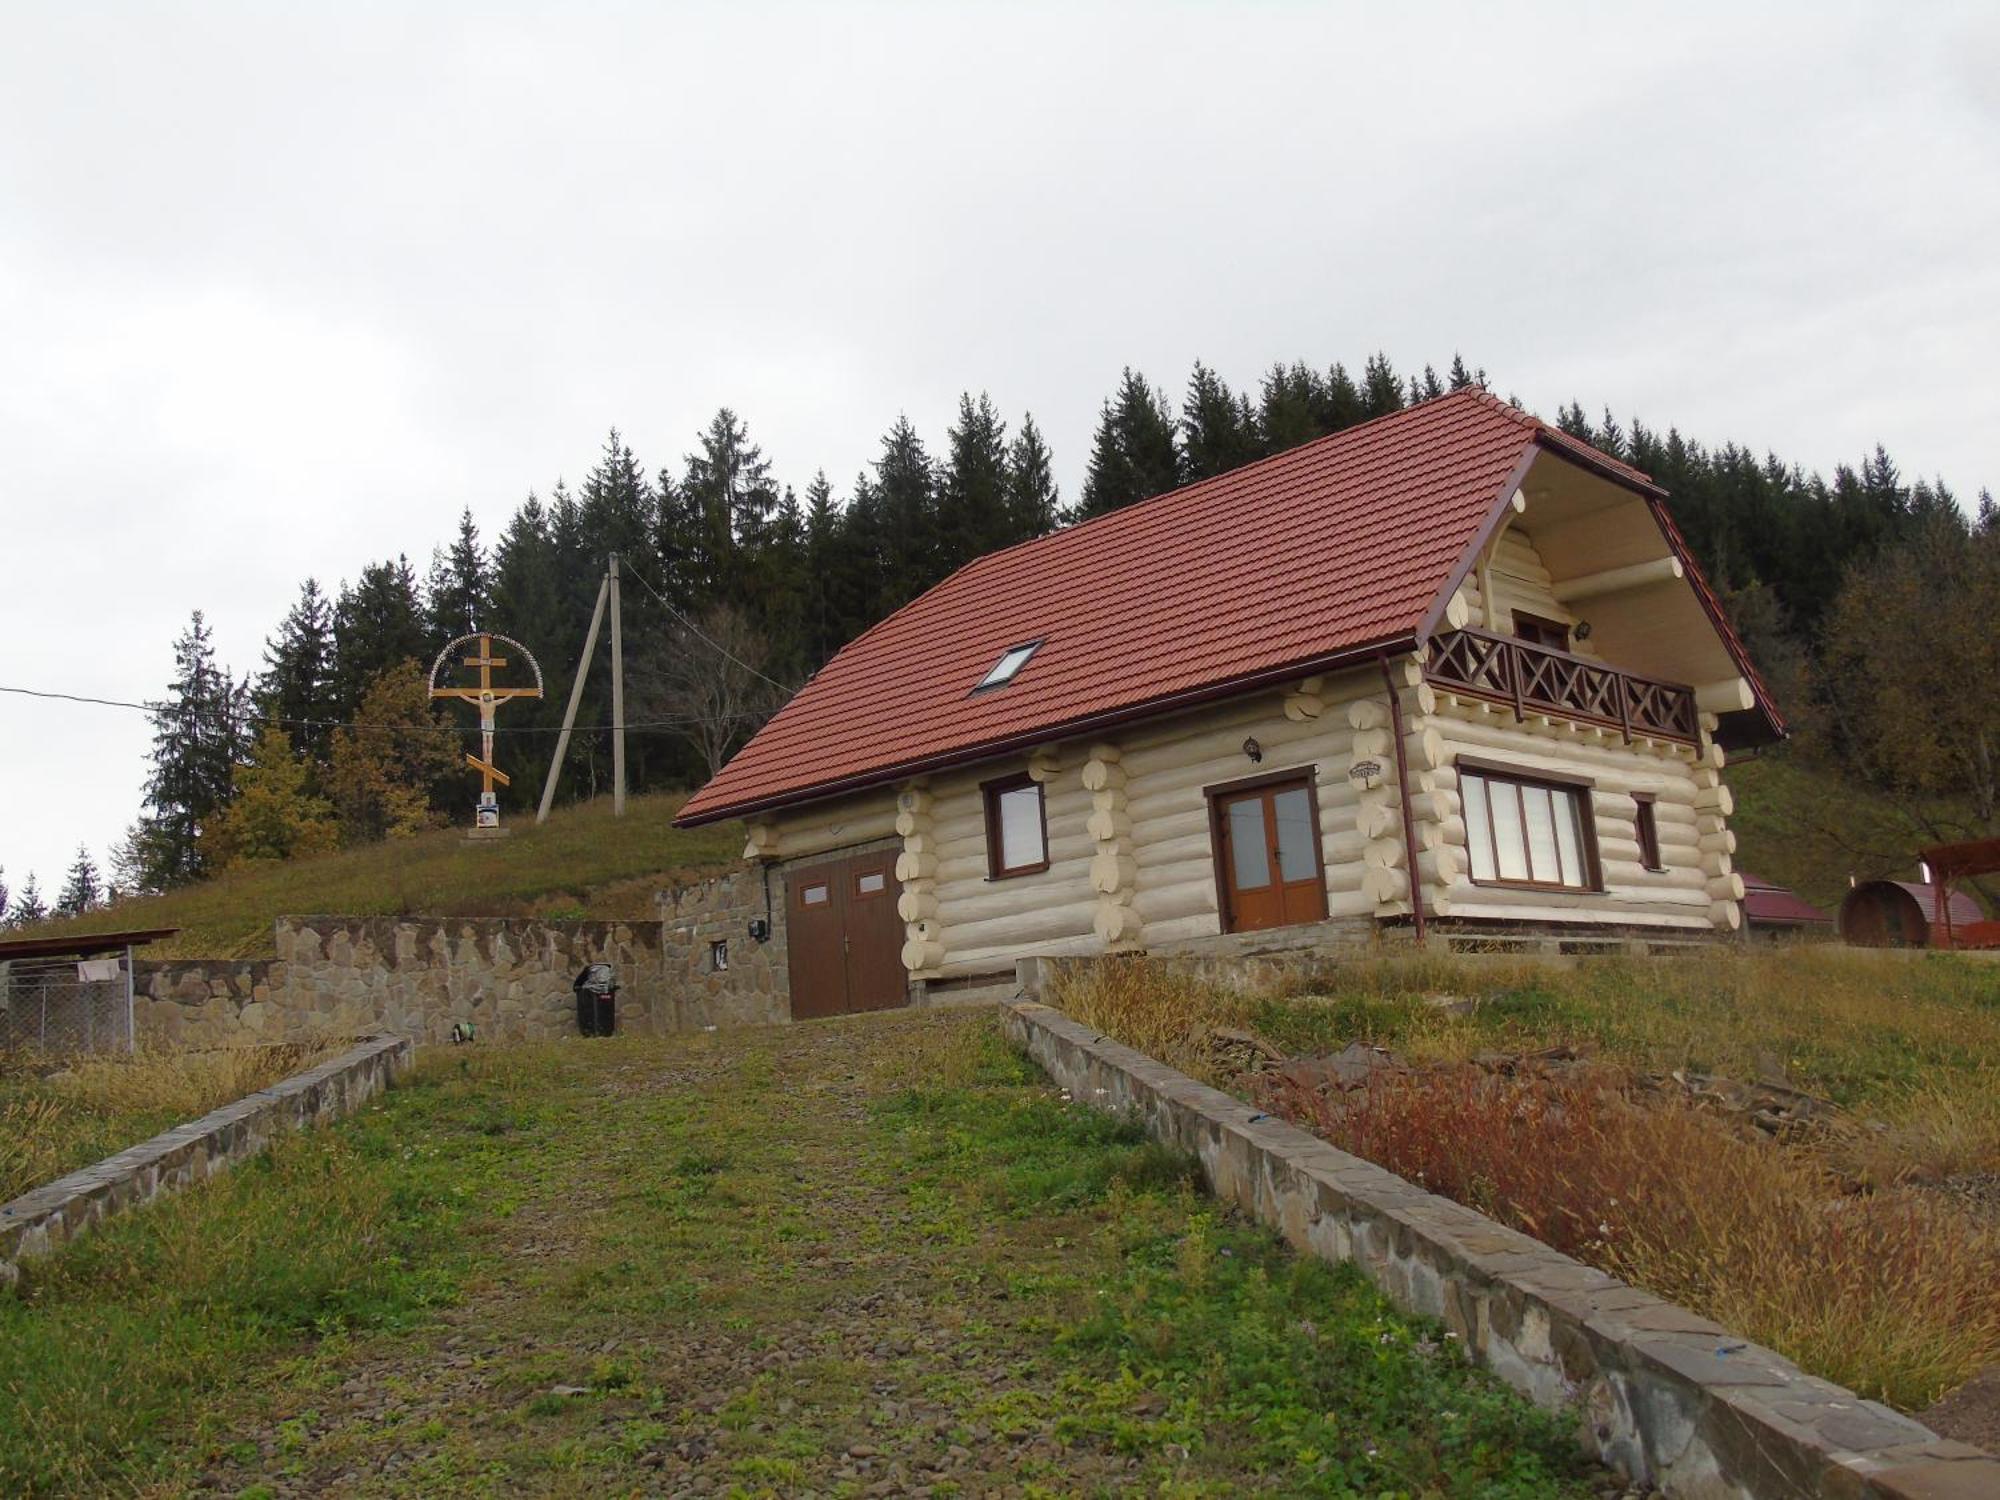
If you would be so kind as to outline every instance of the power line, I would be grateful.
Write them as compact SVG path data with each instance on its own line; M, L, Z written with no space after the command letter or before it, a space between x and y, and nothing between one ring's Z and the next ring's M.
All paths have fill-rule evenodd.
M629 559L621 555L620 562L661 604L674 619L698 639L708 645L726 659L736 664L768 684L790 696L796 689L778 681L735 655L705 633L671 604L659 590L653 586L643 573L632 567Z
M406 730L417 727L409 724L296 718L264 714L253 710L233 711L114 699L4 685L0 685L0 693L139 711L154 717L189 718L219 718L232 723L264 724L287 728L342 729L378 731ZM692 717L641 721L622 725L628 731L677 729L729 722L734 719ZM495 726L495 734L557 734L560 730L553 726ZM621 725L588 725L579 727L578 732L599 733L612 732ZM461 734L480 734L479 726L441 725Z

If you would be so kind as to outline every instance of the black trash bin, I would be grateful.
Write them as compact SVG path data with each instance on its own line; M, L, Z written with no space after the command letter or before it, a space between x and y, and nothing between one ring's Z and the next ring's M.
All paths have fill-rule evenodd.
M573 982L577 1005L577 1023L580 1036L608 1036L614 1035L616 1022L616 999L619 988L613 966L605 963L593 963L580 970Z

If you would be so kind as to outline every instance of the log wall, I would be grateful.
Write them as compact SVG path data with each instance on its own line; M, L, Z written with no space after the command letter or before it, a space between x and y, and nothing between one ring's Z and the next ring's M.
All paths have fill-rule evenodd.
M1415 658L1392 664L1406 733L1396 746L1387 685L1378 667L1312 678L1097 741L1058 744L753 824L747 855L789 860L885 837L900 837L904 960L914 979L941 980L1006 971L1018 959L1136 950L1215 935L1221 928L1207 788L1260 773L1314 769L1330 918L1395 918L1411 911L1409 857L1395 781L1398 754L1409 776L1411 831L1426 907L1433 916L1691 929L1735 927L1740 920L1741 879L1733 872L1728 796L1707 716L1701 745L1622 741L1618 734L1542 716L1517 725L1509 709L1440 692L1425 682ZM1454 765L1459 753L1591 779L1605 890L1586 894L1537 893L1473 885ZM1025 771L1044 787L1049 869L997 880L989 877L982 782ZM1490 577L1506 606L1566 620L1526 536L1509 531ZM1653 793L1665 871L1640 868L1633 792ZM1262 757L1253 763L1243 750L1246 737L1257 739Z
M1531 533L1517 521L1503 532L1480 563L1470 570L1460 592L1467 605L1471 625L1510 634L1514 631L1513 614L1515 610L1575 626L1577 615L1554 596L1552 576L1534 542ZM1570 649L1578 655L1596 656L1590 641L1572 642ZM1485 591L1490 582L1493 610L1488 614Z
M1640 739L1627 746L1616 731L1578 725L1554 716L1534 715L1517 724L1510 708L1424 688L1434 706L1421 722L1442 741L1445 762L1425 775L1421 796L1415 788L1427 909L1439 917L1496 918L1544 922L1615 922L1632 926L1733 929L1740 924L1741 881L1733 870L1734 835L1727 831L1728 792L1719 784L1723 752L1704 736L1700 747ZM1579 895L1529 892L1472 883L1455 763L1460 754L1535 771L1589 778L1604 890ZM1643 868L1637 836L1635 792L1653 795L1663 871Z

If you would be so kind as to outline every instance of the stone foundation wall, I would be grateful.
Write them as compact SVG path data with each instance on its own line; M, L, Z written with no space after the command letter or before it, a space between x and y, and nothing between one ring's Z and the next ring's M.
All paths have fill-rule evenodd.
M786 877L783 868L752 868L661 894L664 997L669 1029L683 1031L787 1021L790 1013L786 936ZM765 941L751 936L752 923L769 923Z
M1850 1500L1940 1500L2000 1495L2000 1460L1936 1435L1908 1417L1814 1376L1715 1323L1615 1279L1114 1042L1037 1002L1012 999L1001 1010L1008 1034L1075 1100L1141 1120L1155 1137L1195 1154L1215 1196L1272 1226L1300 1253L1354 1263L1399 1306L1443 1322L1466 1349L1505 1381L1543 1406L1575 1412L1581 1440L1607 1464L1674 1497L1726 1500L1827 1496Z
M407 1038L377 1037L364 1042L336 1058L0 1205L0 1285L18 1280L21 1260L53 1251L105 1219L213 1176L263 1149L276 1132L343 1116L382 1090L411 1063L414 1048Z

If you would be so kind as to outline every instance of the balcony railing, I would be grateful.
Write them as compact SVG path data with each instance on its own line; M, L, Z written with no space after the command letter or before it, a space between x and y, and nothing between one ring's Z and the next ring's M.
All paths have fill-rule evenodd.
M1696 743L1699 723L1692 688L1636 676L1581 656L1471 627L1432 638L1425 671L1428 680L1439 688L1512 706L1518 721L1528 712L1549 713L1619 730L1628 743L1635 734Z

